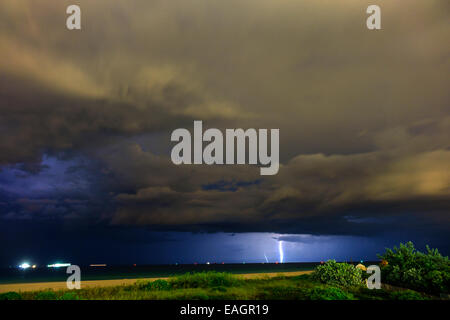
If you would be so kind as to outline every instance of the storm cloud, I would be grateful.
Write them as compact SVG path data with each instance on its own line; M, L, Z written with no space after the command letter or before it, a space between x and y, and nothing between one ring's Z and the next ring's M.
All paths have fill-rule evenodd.
M425 228L429 232L449 232L450 188L450 42L450 3L444 0L420 1L390 1L382 4L382 31L369 31L365 26L367 2L354 0L336 1L251 0L239 1L190 0L186 1L78 1L82 11L82 31L70 31L65 28L65 8L73 1L27 1L3 0L0 4L0 162L2 169L0 180L0 216L3 222L18 219L82 219L115 226L140 226L160 231L190 231L263 232L348 235L372 235L384 230ZM272 177L261 177L256 166L175 166L170 159L170 132L179 127L192 128L193 120L203 120L205 127L230 128L280 128L280 172ZM53 182L63 173L47 175L63 166L65 181ZM29 192L32 185L21 181L39 181L39 192ZM42 189L43 174L47 188Z

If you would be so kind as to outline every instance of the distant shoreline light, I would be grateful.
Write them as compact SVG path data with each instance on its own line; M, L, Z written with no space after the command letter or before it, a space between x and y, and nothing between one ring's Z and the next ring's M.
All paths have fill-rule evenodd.
M19 267L19 268L23 269L27 269L31 267L31 266L30 264L25 262L25 263L20 264Z
M69 263L56 263L55 264L51 264L47 265L48 268L52 268L67 267L72 265Z

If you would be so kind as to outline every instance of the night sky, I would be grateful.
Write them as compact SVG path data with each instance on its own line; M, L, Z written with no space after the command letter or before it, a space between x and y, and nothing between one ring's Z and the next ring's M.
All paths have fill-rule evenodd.
M279 262L281 240L285 261L372 260L387 247L411 240L422 250L426 243L448 255L450 251L450 2L446 0L381 1L382 30L370 31L366 28L366 8L371 2L356 0L198 0L60 1L1 0L0 13L0 266L17 265L25 260L42 265L58 261L80 264L98 263L121 264L217 262ZM280 169L277 175L261 177L258 165L174 165L170 158L172 131L179 128L193 129L193 120L202 120L205 128L280 128ZM82 30L66 30L66 7L77 3L82 9Z

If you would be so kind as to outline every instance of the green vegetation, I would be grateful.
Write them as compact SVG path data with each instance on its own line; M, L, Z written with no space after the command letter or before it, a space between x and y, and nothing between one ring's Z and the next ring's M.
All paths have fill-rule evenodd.
M427 252L423 253L416 250L412 242L409 242L393 249L388 249L379 257L387 262L386 266L382 266L382 282L433 294L449 293L450 283L450 262L448 258L441 255L437 249L430 249L427 245Z
M73 300L118 299L151 299L200 300L213 299L218 300L227 299L238 299L247 300L251 299L294 300L356 300L427 299L434 297L410 290L400 291L383 289L379 290L370 290L359 284L352 286L345 282L346 286L338 285L333 281L333 285L315 280L315 276L305 275L291 277L281 276L271 278L245 279L228 273L208 272L180 275L167 280L139 281L133 285L96 288L89 288L73 291L52 291L26 292L22 293L21 299ZM8 293L11 298L18 297Z
M226 287L237 286L241 284L242 280L239 279L231 274L222 272L201 272L197 273L188 273L170 278L168 281L164 280L146 281L137 281L136 285L140 290L153 291L169 290L191 288L211 288L222 292L226 292Z
M400 291L395 291L390 294L390 298L393 300L426 300L426 298L422 295L417 292L410 290L404 290Z
M37 300L57 300L58 297L57 296L54 291L49 290L47 291L41 291L36 294L34 298Z
M229 273L221 272L223 273L215 272L202 272L200 273L189 273L182 275L177 276L169 280L169 284L170 284L172 288L208 288L225 287L238 286L242 281L236 277Z
M325 284L340 286L345 287L360 286L364 284L364 280L362 270L356 268L352 265L347 263L338 263L334 260L328 260L325 264L318 266L312 275L312 279Z
M58 299L59 300L77 300L79 299L78 295L74 292L66 292L62 294Z
M315 288L310 291L310 299L313 300L354 300L355 298L353 294L349 292L346 292L339 288L333 287L329 287L325 288Z
M8 292L6 293L0 294L0 300L22 300L22 296L18 293L14 292Z
M168 281L157 279L159 280L151 281L144 281L138 280L136 284L139 289L142 290L146 290L150 291L155 290L153 291L162 290L168 290L172 287L171 286Z

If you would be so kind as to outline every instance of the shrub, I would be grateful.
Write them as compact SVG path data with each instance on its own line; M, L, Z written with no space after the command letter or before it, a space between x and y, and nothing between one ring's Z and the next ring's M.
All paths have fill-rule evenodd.
M56 300L57 298L56 294L52 291L40 291L42 292L38 292L35 297L36 300Z
M329 287L327 288L315 288L310 291L310 299L313 300L353 300L354 296L350 293L345 292L339 288L333 287Z
M58 299L61 300L79 300L79 299L78 295L73 292L66 292Z
M382 266L382 281L386 283L426 292L431 293L448 293L450 285L450 263L447 257L442 256L437 249L431 249L427 246L427 252L423 253L416 250L412 242L404 244L401 243L399 247L394 247L393 250L387 248L385 253L378 257L387 261L386 265Z
M0 300L22 300L22 296L19 293L15 292L8 292L6 293L0 294Z
M211 271L210 272L188 273L174 277L175 278L168 280L173 288L209 288L221 286L224 287L228 287L237 285L241 283L241 280L229 273L223 273Z
M159 279L158 280L142 282L138 282L137 284L139 289L144 290L152 290L156 291L161 290L169 290L171 289L171 285L168 281Z
M313 280L328 284L346 287L353 286L359 286L363 284L363 279L362 270L359 269L350 264L344 263L338 263L334 260L328 260L325 264L318 266L314 272L311 276Z

